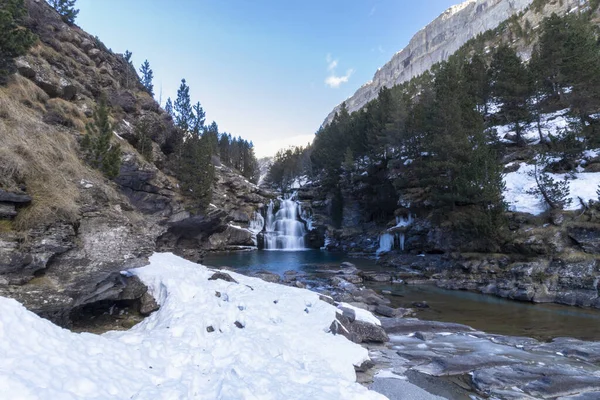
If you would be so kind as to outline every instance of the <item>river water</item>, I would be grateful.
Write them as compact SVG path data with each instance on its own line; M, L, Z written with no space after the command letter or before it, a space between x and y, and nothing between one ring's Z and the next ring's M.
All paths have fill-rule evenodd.
M532 337L541 340L549 340L556 337L571 337L586 340L600 341L600 310L579 308L552 304L537 304L514 301L472 292L444 290L431 285L381 284L369 283L368 286L379 292L383 290L390 291L393 295L387 295L394 307L410 307L413 302L426 302L431 308L415 310L419 319L461 323L486 332L505 335ZM335 267L344 261L353 262L358 268L368 271L381 271L385 269L375 263L375 259L359 258L351 258L341 253L333 253L315 250L297 251L259 251L208 255L203 262L207 265L217 267L231 267L242 273L264 270L280 274L290 270L299 271L318 278L319 272L330 266Z

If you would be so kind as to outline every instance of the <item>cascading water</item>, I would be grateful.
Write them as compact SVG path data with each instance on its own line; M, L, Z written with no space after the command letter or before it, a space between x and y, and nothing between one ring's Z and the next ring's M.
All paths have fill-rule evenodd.
M409 214L410 215L396 217L396 224L394 227L390 228L379 236L379 247L375 254L378 254L391 251L397 244L402 252L405 250L405 233L407 229L413 222L413 216Z
M304 221L301 220L299 212L300 206L294 199L294 194L288 196L284 199L280 199L280 209L274 214L274 204L272 200L267 207L264 237L264 250L305 250L304 237L307 233Z

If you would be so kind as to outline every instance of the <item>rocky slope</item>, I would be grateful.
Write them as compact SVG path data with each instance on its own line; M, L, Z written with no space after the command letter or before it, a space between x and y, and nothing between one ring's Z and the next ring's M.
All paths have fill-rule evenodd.
M450 8L412 37L408 45L393 56L391 60L378 70L371 81L366 83L356 91L354 95L344 101L349 112L357 111L366 105L370 101L376 98L381 88L385 87L389 88L395 85L408 81L430 69L435 64L445 60L469 40L486 31L497 27L515 14L526 11L523 20L528 20L531 26L536 26L542 18L554 12L562 14L573 8L581 5L583 1L577 0L548 1L540 12L528 8L533 0L469 0ZM332 121L341 104L339 104L325 119L325 125Z
M158 245L160 249L200 257L202 251L223 249L230 245L250 244L246 235L223 235L233 220L243 223L256 205L265 202L258 189L234 171L224 168L218 169L213 206L219 212L206 215L193 215L187 211L190 200L180 193L178 183L169 169L169 154L175 130L171 119L139 83L135 68L121 56L108 49L98 40L75 26L68 26L44 0L25 0L29 15L25 24L40 38L28 54L16 60L18 71L5 87L0 87L0 132L3 142L0 152L0 295L16 298L30 309L63 325L71 324L71 315L86 305L108 301L135 301L147 312L153 307L144 286L131 277L123 276L119 271L144 264ZM82 161L79 142L101 95L106 96L110 107L114 131L123 151L121 170L117 178L111 181ZM141 156L133 145L140 130L153 140L152 163ZM174 227L183 225L198 233L192 240L182 240L172 233ZM210 230L201 222L207 219L211 221Z

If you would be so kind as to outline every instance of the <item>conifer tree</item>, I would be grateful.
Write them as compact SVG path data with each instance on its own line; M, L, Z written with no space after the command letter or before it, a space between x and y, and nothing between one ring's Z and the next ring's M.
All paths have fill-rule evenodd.
M520 58L514 49L505 44L501 44L494 52L490 70L492 85L492 94L498 101L502 103L500 113L503 118L505 123L509 124L514 130L516 135L516 141L518 145L524 145L525 141L522 136L524 129L531 117L528 106L528 99L532 93L531 86L531 81L528 75L528 71L523 64Z
M194 111L191 104L191 100L188 86L185 79L182 79L180 86L177 93L177 97L174 103L175 124L184 132L189 132L192 128L194 124Z
M171 116L173 119L174 115L173 105L170 97L168 97L165 106L165 112L170 116Z
M64 21L69 24L73 24L79 12L75 7L76 0L49 0L50 5L59 13Z
M549 163L548 155L541 154L536 160L534 170L529 173L535 180L537 186L526 193L537 196L552 210L561 210L570 205L573 200L569 197L570 193L570 190L567 177L562 181L557 181L550 176L544 169Z
M141 78L141 82L144 87L148 93L152 96L154 96L153 87L153 72L147 59L145 61L140 68L140 73L142 74Z
M93 121L87 124L86 129L86 134L82 140L82 147L86 154L88 160L93 167L99 169L110 179L112 179L118 176L120 169L122 155L119 143L112 143L113 129L109 119L109 110L104 96L101 96L98 106L93 115Z
M7 77L16 71L13 59L23 54L35 43L36 37L29 30L21 26L23 19L26 14L26 9L23 0L4 0L2 7L0 7L0 84L6 83Z
M191 130L195 135L200 135L204 132L205 128L205 113L199 101L193 106L192 117L192 121Z

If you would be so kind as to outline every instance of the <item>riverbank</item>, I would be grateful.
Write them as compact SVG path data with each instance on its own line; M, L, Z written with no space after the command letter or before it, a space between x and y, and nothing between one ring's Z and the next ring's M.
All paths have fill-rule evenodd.
M465 399L481 398L518 399L560 398L571 399L591 399L600 397L600 342L586 341L546 334L538 340L530 337L494 334L453 322L427 321L409 317L415 312L419 315L436 309L442 301L413 301L419 298L401 295L402 289L433 289L451 295L469 295L491 301L484 310L489 314L499 313L507 327L512 325L511 315L518 319L518 314L513 307L504 314L502 308L514 306L524 310L542 307L559 307L561 311L580 310L564 306L536 305L465 292L447 291L430 286L415 287L401 283L390 283L389 273L382 270L364 270L346 262L335 265L328 258L322 263L311 262L282 274L261 270L256 265L245 272L270 281L283 283L291 286L306 285L312 289L328 295L343 312L338 319L347 330L346 336L367 348L373 364L357 373L359 382L393 399L404 399L407 384L418 386L420 395L430 398ZM346 325L363 309L371 310L378 316L381 325L360 328ZM581 326L573 325L564 328L576 335ZM399 308L397 302L410 302L412 309ZM556 310L549 309L550 319L562 315ZM463 310L463 314L468 315L474 310ZM526 313L520 318L528 319ZM598 325L594 319L589 323Z

